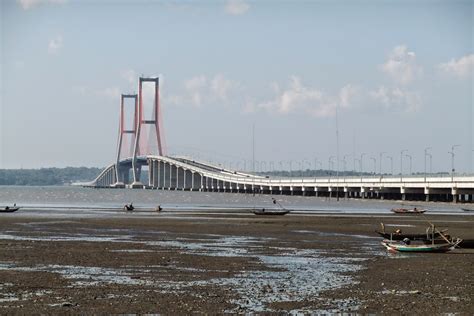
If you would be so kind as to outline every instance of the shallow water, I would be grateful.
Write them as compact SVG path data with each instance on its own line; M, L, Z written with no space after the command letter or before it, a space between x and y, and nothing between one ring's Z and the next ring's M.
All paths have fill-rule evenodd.
M121 209L125 203L133 202L138 211L151 211L159 204L166 210L178 211L182 210L215 211L240 211L255 208L274 208L271 197L276 198L285 208L292 209L296 213L340 213L391 214L390 209L400 207L402 203L393 201L342 199L338 201L334 199L311 197L276 195L272 196L266 195L237 194L231 193L191 192L151 190L111 189L97 189L67 186L32 187L26 186L0 186L0 205L11 205L15 203L24 208L40 212L50 212L59 211L63 212L88 214L97 216L99 214L108 215ZM453 214L474 215L474 213L463 212L459 206L446 203L432 203L412 202L408 201L402 204L407 207L423 205L424 208L428 208L430 213L444 213Z

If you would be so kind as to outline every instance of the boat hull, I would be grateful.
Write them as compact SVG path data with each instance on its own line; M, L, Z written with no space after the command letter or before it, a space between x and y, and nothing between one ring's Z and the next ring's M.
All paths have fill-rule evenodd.
M253 211L253 213L256 215L262 215L267 216L271 215L276 216L280 216L285 215L289 213L289 210L273 210L258 209Z
M426 210L411 209L399 208L398 209L394 209L390 210L394 213L399 214L422 214L426 212Z
M15 212L21 208L18 207L12 207L7 209L5 208L0 208L0 213L10 213Z
M386 240L382 241L382 245L387 248L387 250L399 252L430 252L428 253L435 252L446 252L452 250L453 245L446 243L442 244L426 245L427 244L419 245L407 245Z

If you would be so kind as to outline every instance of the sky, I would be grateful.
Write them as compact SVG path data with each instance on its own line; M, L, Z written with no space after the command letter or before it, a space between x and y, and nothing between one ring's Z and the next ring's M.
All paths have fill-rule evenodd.
M163 126L167 155L181 155L237 168L249 167L253 151L252 141L255 136L255 159L262 169L336 168L338 151L340 170L359 169L362 156L362 171L400 172L400 157L404 173L409 172L411 159L412 172L423 172L426 160L429 171L429 157L424 154L426 147L432 158L432 172L451 170L453 145L456 172L474 173L473 105L474 39L473 27L474 1L389 1L385 0L335 1L143 1L1 0L0 168L31 168L77 166L105 166L114 162L117 146L120 93L137 93L138 76L159 76Z

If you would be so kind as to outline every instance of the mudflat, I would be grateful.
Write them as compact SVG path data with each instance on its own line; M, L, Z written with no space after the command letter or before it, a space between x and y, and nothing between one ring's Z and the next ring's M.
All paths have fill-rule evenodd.
M0 314L23 313L150 313L173 314L232 312L236 313L327 312L430 314L452 313L471 314L474 310L474 250L458 249L448 253L410 254L390 254L380 243L382 239L374 232L383 221L387 230L399 228L406 232L424 232L431 221L439 228L447 228L452 236L474 239L474 216L444 215L409 216L395 215L295 215L260 217L249 213L184 212L130 213L121 216L73 217L57 216L42 217L23 215L2 216L0 222Z

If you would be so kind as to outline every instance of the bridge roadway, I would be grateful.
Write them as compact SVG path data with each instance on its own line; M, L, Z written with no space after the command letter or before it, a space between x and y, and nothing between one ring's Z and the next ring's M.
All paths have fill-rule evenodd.
M201 162L194 161L184 158L161 156L137 157L135 165L136 171L140 178L144 166L148 166L148 183L134 182L130 183L130 174L133 164L131 158L120 161L119 165L113 164L104 169L94 181L83 185L89 187L112 188L126 187L171 190L200 191L277 194L340 197L437 201L474 202L474 176L446 176L442 177L400 176L329 177L305 177L301 178L279 177L265 177L242 172L229 170Z

